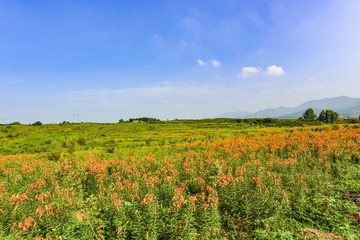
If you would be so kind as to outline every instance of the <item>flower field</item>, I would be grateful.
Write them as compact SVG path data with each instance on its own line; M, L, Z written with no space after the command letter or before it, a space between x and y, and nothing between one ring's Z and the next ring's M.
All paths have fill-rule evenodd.
M355 201L343 200L343 196L351 192L360 192L360 130L357 125L331 125L327 126L287 128L263 128L245 132L237 132L233 129L216 128L211 130L214 135L220 132L225 133L218 137L200 137L200 131L195 130L191 140L171 144L171 137L179 133L164 134L169 144L144 144L140 147L128 145L127 152L116 148L111 151L94 149L67 151L56 154L46 152L0 156L0 239L7 239L288 239L301 239L300 234L305 226L339 235L347 239L357 239L360 234L359 222L351 218L352 213L360 210ZM161 134L154 132L151 136L161 142Z

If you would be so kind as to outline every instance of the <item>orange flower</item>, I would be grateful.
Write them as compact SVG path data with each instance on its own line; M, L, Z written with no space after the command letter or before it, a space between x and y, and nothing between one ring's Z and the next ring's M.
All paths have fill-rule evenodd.
M196 195L194 196L190 196L189 199L191 202L195 202L197 199L196 200Z
M176 189L175 197L177 197L181 195L184 191L184 189L183 188L180 188Z
M30 226L34 220L33 218L29 217L29 218L25 220L25 224L23 225L19 224L18 227L19 228L25 230L25 229L30 227Z
M10 230L11 232L17 224L15 222Z
M204 202L204 200L206 197L205 193L203 192L202 192L200 197Z
M42 216L46 211L46 209L42 209L38 208L37 210L38 216L39 214L39 218L40 220Z
M33 218L29 217L29 218L25 220L25 225L23 225L27 228L31 225L34 220Z
M284 193L282 193L284 198L286 198L287 201L288 199L287 195L285 191L282 192Z
M206 188L207 191L212 192L213 190L213 188L212 187L208 185Z

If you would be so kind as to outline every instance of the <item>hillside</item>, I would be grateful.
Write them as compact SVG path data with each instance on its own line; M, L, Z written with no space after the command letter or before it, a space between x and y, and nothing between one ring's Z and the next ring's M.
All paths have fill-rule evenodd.
M222 114L220 117L237 118L267 118L292 119L296 119L302 116L302 114L305 110L312 107L317 115L323 110L330 109L338 112L340 116L344 116L357 117L360 115L360 98L355 98L344 96L338 97L321 99L308 101L303 103L298 106L294 107L287 107L269 108L252 113L248 113L244 111L231 112Z

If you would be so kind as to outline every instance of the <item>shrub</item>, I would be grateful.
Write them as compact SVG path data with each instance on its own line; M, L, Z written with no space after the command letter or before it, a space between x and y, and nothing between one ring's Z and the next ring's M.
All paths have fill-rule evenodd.
M36 126L41 126L43 124L39 121L36 122L31 125Z

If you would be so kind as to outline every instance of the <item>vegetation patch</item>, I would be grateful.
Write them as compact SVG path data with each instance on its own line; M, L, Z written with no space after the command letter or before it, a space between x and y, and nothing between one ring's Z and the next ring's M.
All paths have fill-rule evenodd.
M328 239L356 239L360 236L359 219L360 165L360 129L342 125L243 128L235 122L189 122L172 123L123 123L110 125L94 124L71 124L32 126L14 125L0 132L17 136L8 141L3 141L3 154L0 159L0 237L6 239L100 239L296 239L325 236L332 237ZM9 155L4 154L14 142L32 143L28 153L22 148L23 154ZM35 135L28 128L37 128ZM44 149L38 153L33 149Z

